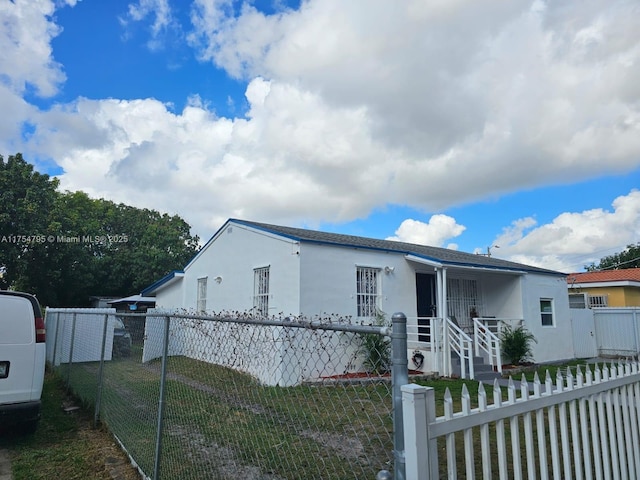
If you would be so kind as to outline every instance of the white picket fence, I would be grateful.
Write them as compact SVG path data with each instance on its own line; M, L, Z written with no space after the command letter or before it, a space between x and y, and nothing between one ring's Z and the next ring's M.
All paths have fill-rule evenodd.
M451 394L446 391L444 415L436 418L434 389L413 384L403 386L403 422L405 441L406 478L411 480L466 479L579 479L616 480L640 478L640 364L636 362L606 366L577 367L575 375L569 370L564 376L559 372L554 382L548 372L543 385L536 374L534 382L529 384L523 377L519 389L510 378L505 402L497 379L494 384L493 404L488 404L486 392L480 383L476 407L472 408L471 398L465 385L462 395L460 412L454 412Z

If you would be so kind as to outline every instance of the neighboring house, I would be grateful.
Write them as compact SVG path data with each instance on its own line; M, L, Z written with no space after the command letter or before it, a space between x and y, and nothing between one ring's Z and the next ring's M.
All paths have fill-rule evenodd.
M182 271L175 271L143 290L142 296L155 296L157 308L180 308L201 311L253 311L266 316L338 314L358 322L370 322L378 310L384 312L388 321L394 312L403 312L408 316L409 350L421 349L428 355L431 348L431 318L452 318L464 329L470 331L473 316L504 320L527 328L538 340L533 346L534 359L539 362L572 358L571 329L565 274L490 257L435 247L279 226L230 218L214 235ZM422 369L433 369L433 359L427 358Z
M640 268L632 268L630 269L607 270L588 272L572 273L567 275L567 279L571 308L618 307L640 307Z
M107 296L90 296L90 308L106 308L110 307L109 303L119 297Z
M145 297L141 295L134 295L116 299L107 302L109 307L115 308L117 313L133 313L142 314L155 307L155 297ZM119 318L125 327L127 332L116 332L124 335L129 334L133 342L137 343L142 342L144 338L145 322L145 317L119 316Z
M155 297L145 297L141 295L133 295L128 297L113 299L107 302L107 305L116 309L116 312L123 313L145 313L148 308L154 308L156 299Z

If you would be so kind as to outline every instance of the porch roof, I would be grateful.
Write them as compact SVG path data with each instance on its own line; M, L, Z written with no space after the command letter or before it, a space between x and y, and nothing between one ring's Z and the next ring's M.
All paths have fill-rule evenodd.
M455 268L459 268L467 270L484 271L489 271L497 273L523 275L526 273L523 269L494 268L483 266L455 265L450 264L446 267ZM404 256L408 261L439 268L446 266L441 263L413 255L409 254Z
M564 273L486 256L437 247L363 237L310 230L235 219L229 219L220 230L224 229L227 224L232 223L242 225L288 238L295 241L329 245L374 250L409 255L426 263L430 262L444 266L454 266L464 268L480 268L490 270L510 271L524 273L528 272L560 276L567 276ZM215 238L216 234L211 238Z

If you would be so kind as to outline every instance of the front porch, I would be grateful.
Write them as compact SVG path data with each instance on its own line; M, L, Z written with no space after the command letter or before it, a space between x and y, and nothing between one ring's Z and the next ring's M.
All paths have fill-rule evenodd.
M524 324L523 291L523 271L487 269L474 266L447 266L420 258L408 256L407 260L414 266L416 291L416 315L408 318L408 343L410 364L413 356L422 361L409 366L424 371L435 371L447 377L452 374L452 356L459 359L462 376L473 375L473 356L481 356L493 366L501 366L501 357L496 351L499 346L497 335L500 324Z
M463 378L478 379L484 373L491 372L502 373L502 357L499 338L500 329L506 325L521 325L524 321L520 318L473 318L469 327L463 329L452 318L444 319L437 317L407 317L407 328L409 369L426 373L436 372L443 376L448 377L457 375Z

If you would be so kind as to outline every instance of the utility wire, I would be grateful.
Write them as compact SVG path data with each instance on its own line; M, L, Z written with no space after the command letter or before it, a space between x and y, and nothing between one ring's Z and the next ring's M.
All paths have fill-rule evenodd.
M622 265L634 262L640 260L640 257L636 257L636 258L626 261L617 263L617 264L610 266L602 268L598 268L595 270L603 270L614 269Z

